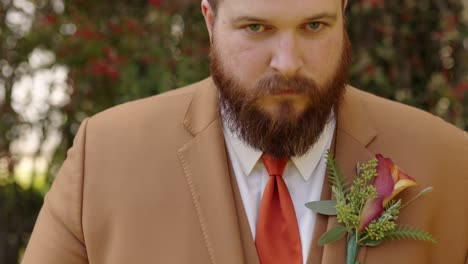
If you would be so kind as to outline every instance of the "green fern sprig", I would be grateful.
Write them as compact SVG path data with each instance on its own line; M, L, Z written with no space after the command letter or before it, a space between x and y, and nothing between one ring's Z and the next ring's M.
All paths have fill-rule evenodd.
M332 154L331 153L327 153L327 165L328 175L329 175L328 179L330 183L335 189L334 193L338 201L343 200L344 200L345 190L347 184L344 179L339 173L336 164L335 160Z
M397 239L399 240L404 239L411 239L430 242L434 243L438 243L437 242L430 233L427 232L418 227L414 227L406 225L402 225L404 226L399 226L394 230L390 232L386 233L386 238Z

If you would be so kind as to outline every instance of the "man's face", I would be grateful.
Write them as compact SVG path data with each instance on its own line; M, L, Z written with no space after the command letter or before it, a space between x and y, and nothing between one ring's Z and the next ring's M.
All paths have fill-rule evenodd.
M219 4L214 25L212 29L211 68L214 80L220 92L222 116L232 130L253 147L278 156L294 156L304 154L317 139L328 120L331 109L339 104L347 77L349 44L344 28L342 5L341 0L222 0Z

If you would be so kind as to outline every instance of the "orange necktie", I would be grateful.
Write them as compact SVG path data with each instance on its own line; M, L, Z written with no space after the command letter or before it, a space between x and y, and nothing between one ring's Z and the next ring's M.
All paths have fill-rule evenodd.
M262 154L262 160L270 177L263 194L260 206L256 230L256 237L255 242L258 255L262 264L302 264L302 256L301 243L298 225L294 208L288 189L282 177L288 158L276 158L266 154Z

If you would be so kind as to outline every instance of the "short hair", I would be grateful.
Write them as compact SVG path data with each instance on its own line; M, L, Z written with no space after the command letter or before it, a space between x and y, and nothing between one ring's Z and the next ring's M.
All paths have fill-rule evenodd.
M208 0L208 2L210 6L216 14L218 3L219 0ZM345 0L342 0L342 4L344 4Z

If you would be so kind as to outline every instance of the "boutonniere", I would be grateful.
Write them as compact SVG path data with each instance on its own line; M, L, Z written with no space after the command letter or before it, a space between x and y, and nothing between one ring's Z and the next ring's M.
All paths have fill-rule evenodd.
M327 166L332 192L335 200L312 202L305 204L310 209L323 215L337 216L338 224L322 235L317 243L321 246L334 242L347 236L347 264L356 264L356 257L360 246L376 246L389 239L412 239L436 243L432 235L419 228L406 225L398 225L396 221L400 210L419 197L432 191L432 187L427 188L405 203L400 199L394 199L400 192L409 187L418 185L416 181L397 166L390 159L378 154L375 158L364 164L357 164L357 174L350 187L339 174L334 158L328 153L327 158Z

